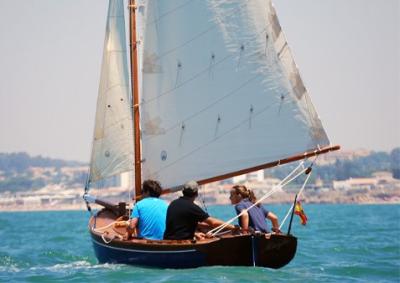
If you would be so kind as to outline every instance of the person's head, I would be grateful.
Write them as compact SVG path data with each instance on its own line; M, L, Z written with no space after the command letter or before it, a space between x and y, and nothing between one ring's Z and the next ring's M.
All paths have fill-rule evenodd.
M186 183L185 183L182 190L183 195L186 197L192 198L196 198L198 195L198 188L199 186L197 182L195 181L190 181Z
M252 191L247 189L246 186L242 185L237 185L233 186L230 192L230 199L232 204L236 204L240 202L243 199L248 198L251 202L255 203L256 202L256 198L253 192Z
M158 198L161 194L162 191L160 183L158 181L150 180L146 180L143 182L142 189L142 194L146 196L149 196Z

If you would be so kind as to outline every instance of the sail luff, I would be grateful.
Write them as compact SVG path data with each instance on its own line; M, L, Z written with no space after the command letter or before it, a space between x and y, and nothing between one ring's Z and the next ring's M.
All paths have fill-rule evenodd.
M134 130L134 141L135 163L134 165L135 169L135 196L139 196L141 192L141 159L140 136L140 127L139 123L140 119L139 104L139 96L138 73L138 44L136 36L136 0L130 0L129 8L130 16L130 47L131 69L131 81L132 93L133 101L132 99Z
M134 155L132 142L133 136L132 124L131 101L129 86L129 72L126 45L124 5L122 0L111 0L109 4L108 10L102 62L95 120L90 167L89 183L91 183L111 177L121 173L133 170L133 165Z

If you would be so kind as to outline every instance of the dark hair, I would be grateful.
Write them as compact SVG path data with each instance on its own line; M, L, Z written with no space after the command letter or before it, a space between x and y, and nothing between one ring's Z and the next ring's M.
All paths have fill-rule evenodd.
M147 192L148 192L151 197L155 197L158 198L161 194L162 191L160 183L158 181L150 180L146 180L143 182L142 189L142 193Z
M198 195L198 191L194 192L189 190L183 190L182 192L184 196L192 198L190 197L197 197Z
M253 203L255 203L257 200L255 196L253 191L246 188L246 186L242 185L236 185L231 188L236 192L234 193L241 195L242 198L247 198Z

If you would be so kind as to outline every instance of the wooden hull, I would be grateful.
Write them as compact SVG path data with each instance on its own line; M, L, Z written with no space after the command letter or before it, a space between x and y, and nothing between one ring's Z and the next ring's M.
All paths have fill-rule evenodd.
M112 233L108 233L105 237L91 229L90 231L95 253L100 263L120 263L151 267L164 268L192 268L204 266L220 265L231 266L257 266L273 268L281 268L290 262L293 258L296 252L297 244L297 240L294 236L282 235L261 234L253 235L225 235L219 238L208 239L195 242L189 240L179 241L166 240L162 241L138 239L128 240L114 239L108 243L111 238Z

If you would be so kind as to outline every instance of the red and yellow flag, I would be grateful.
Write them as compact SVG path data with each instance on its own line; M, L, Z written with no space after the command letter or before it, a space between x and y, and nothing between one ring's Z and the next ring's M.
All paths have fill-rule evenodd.
M300 202L298 201L297 200L295 207L295 211L293 212L301 218L301 223L302 225L306 225L307 221L308 220L306 215L305 214Z

